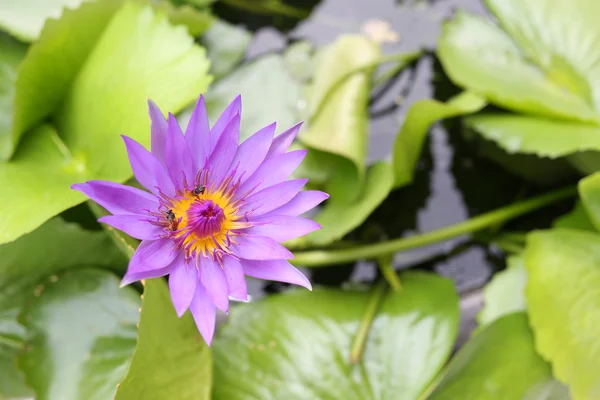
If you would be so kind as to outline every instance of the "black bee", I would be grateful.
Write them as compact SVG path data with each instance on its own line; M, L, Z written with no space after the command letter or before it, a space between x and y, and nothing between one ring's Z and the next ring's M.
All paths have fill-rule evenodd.
M178 219L177 221L176 216L174 213L170 208L166 213L168 221L169 221L169 225L172 231L173 231L177 230L178 224Z
M193 191L192 193L196 196L203 194L204 194L206 189L205 186L199 184Z

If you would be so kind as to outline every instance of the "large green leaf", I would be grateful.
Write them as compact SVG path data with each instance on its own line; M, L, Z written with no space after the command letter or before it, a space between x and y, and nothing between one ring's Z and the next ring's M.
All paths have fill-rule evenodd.
M17 68L24 57L27 47L6 34L0 33L0 159L10 151L12 140L12 125L16 78L17 76Z
M600 321L600 235L583 231L566 229L555 229L551 231L533 233L529 235L525 254L525 263L528 275L526 293L530 322L536 338L536 348L543 357L551 362L555 377L569 385L574 400L592 400L600 397L600 344L598 340L598 328Z
M420 156L423 144L432 124L439 120L477 112L487 104L484 99L470 92L464 92L443 103L429 99L419 101L412 105L396 138L393 151L393 163L395 179L394 187L402 187L412 182L417 162Z
M229 74L243 59L252 38L251 33L242 27L232 25L222 20L216 19L210 28L201 38L201 43L206 49L208 57L211 63L210 72L217 80Z
M65 7L74 8L87 0L31 0L27 1L19 0L3 0L0 4L0 26L15 36L25 41L34 41L39 36L45 21L49 18L56 18L60 17Z
M236 95L241 94L243 106L240 141L245 139L264 126L276 122L280 133L299 122L298 109L298 100L300 96L300 84L294 80L285 67L283 57L278 54L268 54L242 66L214 84L205 96L210 121L214 123L220 114Z
M151 8L132 3L125 4L112 18L104 31L95 27L97 15L88 9L101 3L85 3L84 8L71 12L67 22L55 21L46 25L41 37L24 62L19 79L26 76L37 83L30 85L32 98L45 98L46 90L58 90L67 97L62 99L53 94L49 106L42 106L50 113L56 104L62 104L54 117L61 138L50 128L42 128L30 133L11 161L0 166L0 213L5 216L0 220L0 243L8 242L36 228L49 218L84 200L84 196L74 192L68 187L72 184L87 179L127 180L131 173L120 134L126 134L145 145L149 143L149 124L146 101L148 97L153 99L165 110L178 111L207 87L210 79L207 75L208 64L203 50L195 45L184 29L170 27L165 15L153 13ZM61 38L83 36L82 41L89 40L88 31L102 33L90 53L83 58L80 53L85 50L61 52ZM67 78L64 71L70 71L74 78L69 77L70 86L55 88L50 82ZM77 68L73 65L71 53L76 54ZM25 75L25 66L29 59L29 73ZM34 108L35 104L30 101L25 109ZM40 118L46 113L37 113Z
M570 212L563 215L553 221L553 227L560 228L568 228L584 230L592 232L596 232L596 230L582 203L582 201L578 201L575 206ZM581 192L581 185L579 191Z
M498 21L499 25L460 11L454 19L446 25L439 43L438 53L445 70L454 82L483 96L491 102L514 110L536 115L582 121L600 122L599 108L600 104L600 70L595 63L600 54L600 50L594 43L600 32L595 16L600 10L600 4L594 0L575 0L558 4L553 0L487 0L486 4Z
M310 116L308 129L300 133L299 138L304 145L317 150L338 155L349 161L354 168L354 172L334 187L328 190L333 198L338 197L338 201L349 202L357 197L357 187L362 187L366 171L366 159L368 139L368 112L367 107L370 93L371 79L375 67L350 76L342 84L337 85L338 80L357 68L367 67L379 59L381 54L379 47L365 37L356 35L346 35L339 38L332 44L321 49L316 53L314 74L306 96ZM331 93L332 88L336 89Z
M583 207L589 220L595 229L596 230L600 230L600 173L595 174L587 177L579 181L578 188L579 193Z
M403 291L388 293L369 333L362 361L356 365L349 364L350 347L366 305L369 293L318 288L312 293L300 291L271 296L263 300L234 308L227 322L218 334L213 346L215 365L214 399L232 400L254 398L263 400L278 399L348 399L416 399L443 365L453 346L458 326L458 313L457 296L450 281L431 274L407 273L402 276Z
M523 256L520 254L511 256L507 260L507 268L504 270L494 275L491 281L483 290L484 306L477 316L478 323L482 326L488 325L503 316L512 313L526 310L526 303L524 291L527 279L527 275L524 264Z
M27 329L26 351L19 356L19 365L26 375L26 381L35 389L38 400L51 399L77 400L82 399L96 400L113 398L117 385L125 375L127 366L135 345L136 326L139 316L139 295L130 287L120 289L118 278L107 272L94 269L82 269L68 272L44 284L36 297L20 317Z
M525 313L519 312L506 315L493 322L473 338L453 357L432 394L427 399L432 400L548 400L568 400L568 389L553 380L550 366L535 352L533 336Z
M49 221L33 232L23 236L14 242L0 246L0 371L0 400L5 396L24 396L27 392L23 390L22 379L16 369L14 362L17 351L21 349L25 330L17 321L17 317L24 305L38 291L37 286L49 277L68 269L88 265L120 269L124 269L126 261L103 232L94 232L86 231L74 224L69 224L57 218Z
M590 150L600 150L600 126L583 124L575 122L563 121L537 117L509 114L500 114L485 113L465 118L466 123L487 139L495 142L509 153L529 153L544 157L557 158L581 151Z
M178 318L172 305L168 288L164 280L160 279L146 280L139 329L138 341L132 362L127 376L118 389L115 400L162 400L166 399L189 400L210 399L212 380L212 363L210 350L200 335L190 314L186 313L182 318Z

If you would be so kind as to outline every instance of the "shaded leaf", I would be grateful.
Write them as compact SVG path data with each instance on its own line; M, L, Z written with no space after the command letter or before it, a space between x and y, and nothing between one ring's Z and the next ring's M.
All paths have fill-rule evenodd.
M484 306L477 316L477 320L480 326L490 325L489 324L508 314L526 310L526 303L524 291L527 279L527 275L524 264L523 256L520 254L508 257L506 269L495 274L492 279L483 290Z
M115 393L117 385L123 377L135 342L135 325L138 321L139 295L130 287L119 289L119 280L108 272L92 269L82 269L77 271L71 271L44 285L43 289L22 315L21 319L27 329L27 349L19 358L19 366L25 373L27 382L35 389L38 400L51 399L94 399L109 398ZM129 356L121 354L115 357L115 352L122 351L123 342L130 343Z
M495 142L509 153L522 153L537 154L538 156L554 158L561 157L577 152L587 150L600 150L600 126L589 125L573 122L554 120L543 118L509 114L497 114L485 113L465 118L466 123L486 138Z
M484 99L470 92L464 92L444 103L429 99L419 101L412 105L396 138L393 151L393 163L395 179L394 188L402 187L412 182L414 175L416 164L420 156L423 144L432 124L438 120L476 112L483 108L486 103Z
M587 177L579 181L578 189L581 200L581 204L588 220L587 220L595 229L591 230L600 230L600 173L595 174Z
M24 57L27 47L23 44L17 41L5 34L0 33L0 160L5 159L7 154L11 152L12 142L12 130L13 108L15 92L15 87L17 75L17 68Z
M217 80L227 75L242 62L253 35L244 28L232 25L220 19L216 19L207 32L202 37L200 42L206 49L208 57L211 63L210 72Z
M537 351L552 364L554 376L569 386L574 399L578 400L597 399L600 395L600 377L597 372L600 368L600 346L598 341L597 328L600 322L600 235L593 233L568 229L556 229L549 231L532 233L528 237L525 260L528 276L526 295L531 326L535 335Z
M192 400L210 399L212 380L212 363L210 350L204 342L190 314L186 313L182 318L178 318L172 304L168 288L163 279L146 280L140 320L138 342L129 372L117 391L116 400L154 399L161 400L165 399Z
M168 17L171 23L177 25L184 25L187 29L189 34L194 37L200 36L212 26L213 20L211 13L207 10L198 10L191 6L187 5L176 6L171 2L167 0L164 0L158 3L151 3L154 9L154 10L164 12Z
M381 52L377 45L362 36L354 35L340 36L333 44L319 50L315 56L315 69L311 84L306 95L310 117L308 129L300 133L299 139L307 147L321 151L338 155L353 163L354 173L327 190L333 198L338 197L338 201L344 201L348 203L357 197L356 187L362 187L365 176L365 167L368 139L368 112L367 107L370 93L371 77L375 68L355 74L348 78L340 85L335 85L338 80L357 68L368 66L379 59ZM331 94L330 90L333 86L335 90Z
M162 109L175 112L191 101L208 85L210 79L206 74L209 65L202 49L197 47L183 29L171 27L164 15L154 15L151 8L129 3L119 10L103 32L93 46L91 53L84 57L77 53L80 64L76 66L55 46L66 36L84 35L88 41L88 26L97 24L96 16L89 7L99 7L99 3L85 3L85 9L73 11L69 18L78 21L72 25L60 21L47 25L39 41L32 48L24 64L19 79L24 76L25 64L29 59L30 78L39 83L30 86L41 91L33 97L44 99L44 95L52 86L44 82L66 78L65 71L71 71L75 76L70 87L57 90L66 96L54 118L61 138L50 128L44 127L30 133L11 161L0 166L0 213L5 216L0 222L0 243L4 243L32 230L54 215L83 201L85 197L71 190L69 185L88 179L101 179L124 181L132 175L120 134L126 134L145 145L149 144L149 124L146 101L148 97L154 99ZM51 105L43 107L48 111L62 100L54 95ZM93 19L89 25L85 24L86 19ZM34 187L37 195L31 196ZM105 90L109 82L111 90ZM35 107L30 101L28 108Z
M214 399L234 400L251 398L292 400L297 399L416 399L442 366L452 349L458 326L458 312L457 297L452 284L447 280L434 275L419 273L409 273L402 276L403 291L387 295L370 331L361 363L353 366L348 363L351 344L370 293L317 288L313 293L298 291L272 296L260 301L236 307L218 335L213 347L215 363Z
M428 399L432 400L453 399L476 400L504 400L509 399L540 400L568 400L568 389L553 380L550 366L535 352L533 335L529 327L526 314L521 312L506 315L496 320L475 336L455 355L442 375L440 381Z
M599 55L596 47L586 45L592 43L600 32L594 17L595 11L600 12L599 4L593 0L579 0L557 4L551 0L536 0L525 2L518 0L487 0L486 4L499 22L499 26L482 18L460 11L454 19L445 25L439 44L438 53L445 70L454 82L484 97L493 103L513 110L535 115L582 121L600 121L600 117L597 112L600 93L597 81L600 71L594 64Z
M284 54L284 59L286 67L292 76L297 80L301 82L307 82L313 75L315 66L314 59L314 49L312 44L307 41L298 41L288 46Z

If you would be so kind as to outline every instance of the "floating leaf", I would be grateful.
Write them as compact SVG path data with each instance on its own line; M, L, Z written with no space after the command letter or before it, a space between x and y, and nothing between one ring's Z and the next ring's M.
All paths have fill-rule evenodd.
M21 318L27 329L27 351L19 355L19 366L25 373L27 383L36 390L37 400L52 399L76 400L83 399L98 400L113 397L118 384L124 376L135 344L136 324L139 317L139 295L130 287L119 289L119 280L108 272L92 269L81 269L77 271L71 271L44 285L38 296L25 311Z
M49 18L60 18L64 7L74 8L78 6L86 0L36 0L25 3L21 0L3 0L0 4L0 27L6 30L23 41L30 42L35 40L39 36L45 21Z
M396 138L393 151L393 162L395 178L394 188L402 187L412 182L414 175L416 164L420 156L423 144L432 124L439 120L477 112L487 104L484 99L470 92L464 92L443 103L429 99L419 101L412 105Z
M526 303L524 291L527 279L527 275L524 264L523 256L521 254L510 256L507 260L507 268L504 270L495 274L492 279L483 290L484 306L477 316L477 319L480 326L485 326L497 320L503 316L512 313L526 310Z
M600 72L595 66L595 61L600 55L595 47L586 44L593 43L600 31L593 15L600 11L599 4L593 0L577 0L556 5L553 0L536 0L525 2L518 0L487 0L486 4L499 22L499 26L482 18L460 11L454 19L445 25L439 44L438 53L445 70L454 82L484 97L493 103L517 111L540 116L583 121L600 122L598 110L600 92L598 82Z
M301 82L306 82L311 78L314 72L314 49L312 44L307 41L299 41L289 45L284 54L284 60L287 68L291 75L297 80Z
M222 20L216 19L210 28L202 37L200 41L202 45L206 48L207 54L211 64L210 72L217 80L227 75L242 62L252 38L251 33L244 28L232 25ZM237 94L236 92L231 98Z
M319 50L315 57L315 71L306 97L309 105L310 119L308 129L300 133L299 138L302 143L310 148L340 156L352 163L354 170L353 174L335 187L327 190L333 198L338 197L338 201L344 201L348 203L357 197L357 187L362 187L365 175L368 134L368 112L367 107L370 93L371 77L375 68L356 73L339 85L335 85L341 78L357 68L366 67L378 60L381 54L380 49L365 37L356 35L345 35L336 40L333 44Z
M230 400L254 398L265 400L276 399L348 399L416 399L443 365L453 346L458 326L458 313L457 296L450 281L434 275L419 273L409 273L402 276L403 288L402 292L388 293L370 330L362 360L357 366L348 363L351 344L370 293L323 289L318 289L311 293L299 291L272 296L258 302L242 305L233 309L227 323L223 326L214 343L215 379L212 398Z
M433 392L427 399L432 400L453 399L476 400L520 399L529 400L568 400L568 389L553 380L550 366L535 352L533 336L525 313L519 312L506 315L496 320L475 336L453 357Z
M509 153L520 153L537 154L538 156L554 158L561 157L577 152L587 150L600 150L600 126L589 125L573 122L553 120L544 118L509 114L495 114L486 113L478 115L470 116L465 119L466 123L484 137L495 142Z
M102 232L92 232L83 230L75 224L69 224L57 218L49 221L33 232L24 236L13 242L0 246L0 319L0 392L0 400L6 396L23 396L29 392L23 389L23 380L15 365L16 352L21 349L25 331L17 321L17 317L24 305L37 291L36 287L50 276L65 270L84 265L100 266L109 268L124 269L126 261ZM11 346L3 345L3 341Z
M7 154L11 152L12 142L12 131L13 107L15 92L15 86L17 74L17 68L24 57L27 47L7 35L0 33L0 160L5 159Z
M528 237L525 260L528 276L526 295L531 326L535 335L537 351L552 364L554 376L568 385L575 400L592 400L600 397L600 376L597 372L600 368L600 347L598 341L598 327L600 320L600 234L568 229L556 229L549 231L532 233Z
M210 350L200 335L190 313L186 313L182 318L178 318L173 307L167 286L162 279L146 280L139 329L138 341L129 372L117 391L116 400L129 400L140 399L147 400L158 399L197 400L210 399L212 380L212 363Z
M600 173L595 174L587 177L579 181L578 188L579 193L585 214L589 218L588 220L596 230L600 230Z
M149 143L149 123L146 100L150 96L165 110L177 111L192 100L207 87L210 79L206 74L209 66L203 50L195 45L184 29L171 27L164 15L154 15L151 8L129 2L117 12L104 31L96 27L98 15L92 12L106 2L84 4L82 8L68 14L67 22L60 20L47 25L40 39L32 48L24 62L18 81L25 78L37 82L29 87L41 90L30 96L40 102L49 102L45 112L36 112L39 118L51 111L55 104L62 104L54 117L60 136L52 128L44 127L30 133L10 162L0 165L0 213L5 216L0 221L0 243L8 242L34 229L56 214L83 201L84 197L68 188L71 184L88 179L126 180L132 175L120 134L126 134L145 145ZM69 57L58 49L65 36L80 37L82 42L89 41L89 46L67 51ZM47 82L66 80L65 70L76 77L68 77L69 85L57 88ZM46 97L47 90L56 90L66 96L63 100L54 93L51 99ZM100 37L93 44L89 37L88 29ZM26 109L41 105L30 100ZM31 69L25 74L25 64ZM91 53L81 55L92 48ZM110 81L110 90L105 89Z

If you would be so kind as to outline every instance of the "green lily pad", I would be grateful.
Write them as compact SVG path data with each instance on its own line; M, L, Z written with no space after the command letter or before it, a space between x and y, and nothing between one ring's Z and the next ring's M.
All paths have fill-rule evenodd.
M457 332L459 313L456 293L450 281L435 275L422 273L407 273L402 276L403 290L387 294L370 330L361 363L354 365L349 364L350 347L365 309L369 293L328 289L317 289L311 293L299 290L269 297L254 303L241 305L233 309L227 323L222 327L213 345L215 384L213 388L213 398L230 400L254 398L265 400L276 399L348 399L417 399L445 362L452 349Z
M600 126L584 124L574 122L554 120L538 117L509 114L497 114L485 113L464 118L466 123L484 137L495 142L509 153L521 153L536 154L543 157L555 158L562 157L578 152L588 150L600 150Z
M454 19L445 25L439 44L438 54L445 70L454 82L484 97L493 103L526 114L578 121L599 122L600 88L598 77L600 73L593 65L600 54L596 47L586 45L593 42L600 32L594 16L600 11L600 4L591 0L578 0L557 4L551 0L535 0L524 2L517 0L486 0L486 5L498 21L498 26L483 18L459 11Z
M315 66L312 82L307 91L306 99L310 116L308 128L299 134L300 141L310 148L344 157L353 166L354 172L346 179L337 181L335 186L329 185L327 190L332 198L349 203L361 193L355 189L363 186L366 172L366 159L368 139L368 112L367 108L371 85L371 80L375 67L353 75L347 79L330 94L330 90L338 80L357 68L368 66L378 60L381 54L379 47L365 37L356 35L345 35L337 39L334 43L319 50L315 56Z
M249 63L245 64L214 84L205 96L209 119L214 123L220 114L236 95L241 94L243 107L240 140L244 140L260 129L274 122L277 122L278 132L282 132L299 122L298 109L298 100L300 96L300 84L294 80L285 67L283 57L278 54L268 54ZM187 114L192 114L190 109Z
M52 128L42 127L30 133L11 161L0 166L0 213L5 216L0 221L0 243L5 243L31 231L56 214L83 201L85 197L71 190L69 185L89 179L126 180L132 175L120 134L126 134L147 146L150 140L146 101L148 97L154 99L164 110L179 111L207 87L210 79L206 74L209 66L203 50L195 45L184 29L171 27L164 15L154 14L151 8L134 3L128 3L118 10L104 30L96 27L104 9L99 5L111 3L104 1L98 3L86 3L82 8L65 15L66 21L52 21L47 24L40 39L30 50L22 66L17 83L17 107L19 107L19 83L21 79L30 81L29 89L35 91L24 110L39 106L47 111L35 111L39 118L52 111L56 104L62 104L53 117L61 137ZM81 36L90 46L61 51L61 38ZM51 104L42 106L36 103L50 101L44 94L52 90ZM66 79L72 84L58 87L56 82ZM97 33L98 39L94 42L88 36ZM105 90L109 82L111 90Z
M139 296L130 286L119 290L119 279L108 272L94 269L81 269L76 271L70 271L45 284L36 297L21 316L21 321L27 327L26 350L19 357L19 366L24 373L28 384L35 389L37 400L52 399L76 400L83 399L104 399L113 397L118 383L122 380L135 345L136 330L135 326L139 317Z
M568 229L554 229L546 232L535 232L529 235L525 255L525 263L528 275L526 295L531 326L535 335L537 352L552 363L554 376L569 386L574 399L581 400L600 398L600 376L597 372L600 368L600 347L598 341L598 328L600 321L600 234Z
M200 42L206 49L208 57L211 63L210 71L217 81L224 77L236 68L243 60L253 35L245 28L232 25L220 19L216 19L209 29L201 38ZM237 94L232 94L231 100Z
M17 321L17 317L25 303L37 293L38 285L49 277L68 269L88 265L124 270L127 261L116 249L106 235L101 232L85 231L75 224L69 224L57 218L49 221L33 232L24 236L13 242L0 246L0 317L0 392L0 398L22 397L31 392L25 388L23 379L15 364L15 358L18 351L22 350L25 330Z
M475 336L454 356L442 375L438 384L428 399L433 400L500 400L513 399L536 400L568 400L568 389L553 380L550 366L535 352L533 335L529 327L526 314L521 311L503 316L496 320Z
M119 386L115 400L154 400L174 399L181 400L195 400L210 399L212 380L212 365L211 352L200 335L191 315L187 312L180 320L175 313L165 281L161 279L146 280L141 313L137 346L127 377Z
M526 301L524 291L527 279L527 275L524 264L523 256L520 254L511 256L507 260L507 268L504 270L495 274L490 282L485 287L483 291L484 303L482 310L478 313L477 318L480 327L488 325L503 316L512 313L526 310Z
M583 230L593 232L597 232L581 201L577 201L577 202L573 210L568 213L563 215L555 220L553 223L553 227L558 228L567 228ZM581 192L581 185L580 190Z
M578 189L584 211L589 221L595 229L592 230L600 230L600 173L595 174L587 177L579 181Z
M0 27L6 30L23 41L30 42L38 38L47 18L52 18L56 19L60 17L65 7L71 8L75 8L87 0L39 0L29 1L26 3L20 0L3 0L0 6Z
M11 151L13 110L17 72L17 68L24 57L27 49L26 45L19 42L5 34L0 33L0 159L5 158L3 156Z

